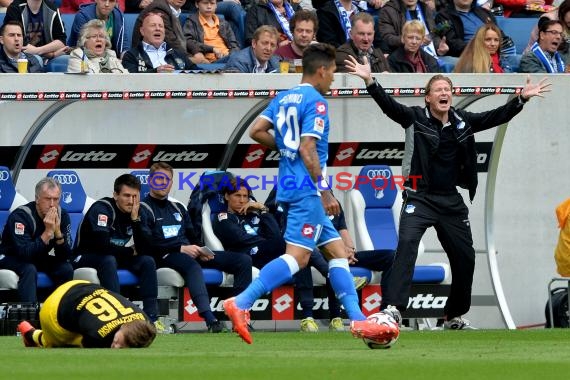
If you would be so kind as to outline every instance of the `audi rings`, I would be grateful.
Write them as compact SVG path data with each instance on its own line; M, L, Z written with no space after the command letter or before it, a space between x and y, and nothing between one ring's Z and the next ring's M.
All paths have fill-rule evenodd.
M73 185L78 183L79 179L77 175L75 174L55 174L51 177L62 185Z
M5 170L1 170L0 173L0 181L6 181L10 178L10 174L9 171Z

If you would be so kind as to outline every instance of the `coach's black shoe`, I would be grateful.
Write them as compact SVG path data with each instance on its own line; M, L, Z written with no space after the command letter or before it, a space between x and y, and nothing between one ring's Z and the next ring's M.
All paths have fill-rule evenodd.
M208 332L211 333L220 333L224 331L225 330L225 326L221 321L217 320L214 321L207 325L208 327Z
M19 325L18 323L17 329L20 333L25 347L38 347L38 345L34 342L33 338L33 334L36 329L27 321L22 321Z

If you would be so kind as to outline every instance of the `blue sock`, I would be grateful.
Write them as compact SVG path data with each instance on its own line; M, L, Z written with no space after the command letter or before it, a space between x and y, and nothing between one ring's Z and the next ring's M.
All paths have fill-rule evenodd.
M253 281L245 290L236 297L236 304L238 308L245 310L250 309L255 301L265 294L292 279L292 275L298 271L298 264L295 271L296 260L291 256L284 254L265 265L261 270L258 278Z
M362 320L366 319L360 308L358 296L355 289L352 275L348 268L348 261L345 259L333 259L329 261L329 279L337 297L346 311L350 320Z

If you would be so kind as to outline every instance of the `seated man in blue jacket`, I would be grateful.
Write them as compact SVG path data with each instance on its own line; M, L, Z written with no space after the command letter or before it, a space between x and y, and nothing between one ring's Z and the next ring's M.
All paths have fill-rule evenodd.
M275 27L267 25L262 25L253 33L252 45L243 49L238 52L231 54L224 70L229 72L252 73L274 73L279 71L279 66L278 57L274 55L278 45L279 33Z
M131 73L170 73L181 70L192 70L198 68L187 57L186 52L172 48L165 41L165 29L163 20L160 13L150 12L144 14L140 29L142 40L136 47L132 48L125 53L122 59L123 66Z
M87 22L93 19L100 19L106 23L106 30L111 41L111 45L116 54L119 59L125 49L124 42L124 15L117 6L117 0L94 0L94 3L82 4L78 12L76 13L68 40L68 44L71 48L77 46L78 41L81 29Z
M141 203L141 217L144 235L146 242L143 249L146 253L155 257L158 267L166 267L174 269L182 275L190 294L199 314L206 322L209 332L218 333L222 331L224 326L214 315L210 307L210 300L204 280L202 268L210 268L234 274L234 293L239 295L252 281L251 260L248 256L230 252L214 251L213 255L202 248L203 242L197 241L188 212L180 203L168 200L168 196L172 186L173 169L168 163L158 162L151 166L149 176L150 192Z
M37 271L45 271L57 286L73 279L73 269L70 262L72 238L71 233L70 218L66 211L60 208L61 185L54 179L45 177L37 183L35 189L35 200L19 207L10 214L4 227L0 249L0 269L6 269L14 271L19 277L18 284L18 293L21 302L37 302L36 292L37 284Z

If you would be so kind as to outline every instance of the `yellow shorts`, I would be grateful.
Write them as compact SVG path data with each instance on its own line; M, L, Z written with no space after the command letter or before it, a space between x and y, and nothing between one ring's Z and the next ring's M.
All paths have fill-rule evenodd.
M82 335L77 333L68 331L59 325L57 318L60 301L67 291L72 287L78 284L89 283L88 281L80 280L72 280L58 287L46 300L42 306L40 312L40 322L43 333L42 342L44 347L82 347Z

